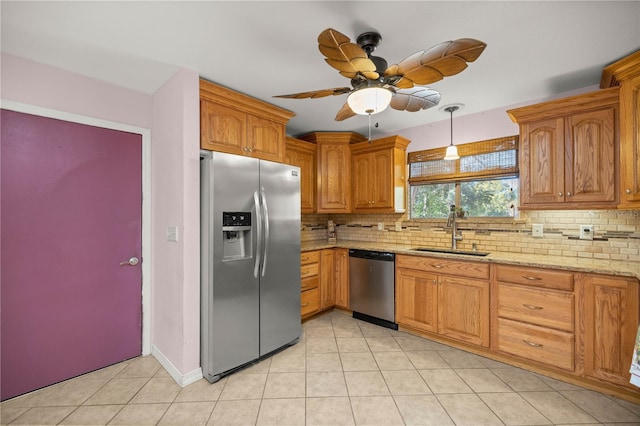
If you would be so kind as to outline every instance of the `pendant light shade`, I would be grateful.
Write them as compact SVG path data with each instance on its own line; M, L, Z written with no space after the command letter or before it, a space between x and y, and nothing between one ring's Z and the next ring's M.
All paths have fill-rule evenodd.
M447 147L445 155L444 160L456 160L460 158L458 154L457 147L453 143L453 112L459 109L459 106L454 105L443 108L444 110L450 113L451 136L450 145Z
M352 92L348 97L347 102L352 111L357 114L366 115L376 114L384 110L389 106L392 96L392 94L390 90L380 87L365 87Z

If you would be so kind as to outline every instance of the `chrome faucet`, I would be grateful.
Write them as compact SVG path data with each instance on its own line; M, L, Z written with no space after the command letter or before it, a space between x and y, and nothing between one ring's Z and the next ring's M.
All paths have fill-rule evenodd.
M457 229L456 213L455 209L455 205L451 204L450 207L450 211L447 222L447 227L451 227L452 229L451 249L453 250L457 249L457 241L461 241L463 238L461 234Z

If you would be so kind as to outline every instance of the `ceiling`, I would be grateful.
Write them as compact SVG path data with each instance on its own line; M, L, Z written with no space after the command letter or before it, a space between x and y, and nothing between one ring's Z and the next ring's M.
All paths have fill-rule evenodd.
M368 132L367 116L357 116L341 122L333 121L336 113L346 101L346 95L301 100L272 98L276 95L348 86L350 82L327 64L317 46L317 35L326 28L334 28L354 41L361 32L376 30L384 38L374 53L393 64L416 52L448 40L468 37L484 41L488 45L481 56L461 73L429 85L443 94L440 105L431 109L414 112L387 110L371 117L378 126L373 132L386 134L449 118L449 113L442 111L442 106L461 103L465 107L455 116L466 115L552 97L560 93L598 84L602 67L640 48L640 1L539 1L535 2L515 1L279 1L180 1L96 2L92 1L40 2L2 0L1 5L1 51L92 77L151 95L182 66L196 71L204 78L295 112L296 116L289 122L288 133L295 136L311 131L354 131L364 134Z

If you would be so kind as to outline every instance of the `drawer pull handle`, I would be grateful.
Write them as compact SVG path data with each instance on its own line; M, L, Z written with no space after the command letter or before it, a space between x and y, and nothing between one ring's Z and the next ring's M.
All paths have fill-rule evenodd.
M541 278L532 276L522 276L524 279L532 281L537 280L541 280Z
M433 264L430 266L433 266L434 268L441 269L445 267L442 265Z
M528 345L533 347L537 347L539 348L543 347L543 345L538 343L532 342L526 340L522 340L522 342Z
M301 258L302 261L306 261L310 258L306 256L305 256Z
M301 285L301 288L305 288L308 287L308 284L303 284L305 285Z
M301 305L301 307L304 307L302 308L309 306L309 302L306 303Z
M538 306L536 306L527 304L523 304L523 306L529 309L534 310L542 310L543 308L544 307Z

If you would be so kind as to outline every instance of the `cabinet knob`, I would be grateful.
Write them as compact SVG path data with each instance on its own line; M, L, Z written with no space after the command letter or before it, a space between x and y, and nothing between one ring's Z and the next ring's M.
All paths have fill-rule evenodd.
M571 197L572 193L571 195L571 192L567 192L567 196L570 197Z
M626 189L626 194L630 195L631 193L631 189Z
M564 193L560 192L559 191L558 196L563 196L563 194Z

